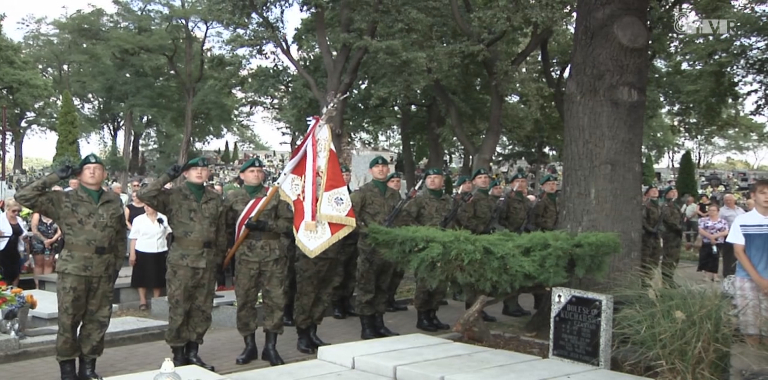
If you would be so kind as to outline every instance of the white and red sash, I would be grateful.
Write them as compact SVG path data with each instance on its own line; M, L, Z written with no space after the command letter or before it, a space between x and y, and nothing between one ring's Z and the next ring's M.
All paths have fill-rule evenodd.
M262 200L267 197L256 197L250 201L237 219L235 235L235 241L237 241L245 227L247 220L253 217L256 213ZM269 188L266 188L267 192L269 191Z

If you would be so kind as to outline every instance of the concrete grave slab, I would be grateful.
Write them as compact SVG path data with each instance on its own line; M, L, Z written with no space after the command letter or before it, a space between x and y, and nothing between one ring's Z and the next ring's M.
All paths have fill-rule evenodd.
M451 343L454 343L451 341L422 334L411 334L392 337L325 346L319 348L317 356L318 359L349 368L354 368L354 359L361 356L387 352L412 348Z
M442 380L449 375L467 373L484 369L537 360L543 360L539 357L502 350L491 350L486 351L437 360L415 363L397 367L396 376L397 380Z
M306 379L317 380L393 380L389 377L385 377L361 371L353 370L346 370L348 371L334 373L312 377Z
M125 335L123 334L157 331L167 327L168 322L151 319L134 317L111 318L110 324L106 332L106 337ZM37 336L30 336L20 341L21 348L29 348L42 345L54 344L56 339L56 333Z
M29 311L29 315L32 317L44 319L56 319L58 316L58 307L57 296L55 292L40 290L28 290L23 293L32 295L38 300L38 305L36 309Z
M175 368L176 373L181 376L182 379L207 380L227 380L227 378L214 372L209 371L197 366L190 365L186 366ZM155 375L159 373L159 367L158 370L148 371L111 377L106 378L106 380L149 380L153 379Z
M514 364L480 370L459 374L445 376L444 380L477 380L500 379L531 380L541 380L595 371L596 367L580 364L567 363L559 360L542 359L537 361L522 362Z
M475 353L493 351L491 349L484 347L460 343L448 343L400 350L376 354L355 357L354 361L355 369L387 377L395 378L397 368L404 365L451 357L456 357L456 360L461 360L461 355L465 355Z
M642 377L606 370L596 370L594 371L554 378L549 380L639 380L650 379L648 378Z
M307 361L280 366L266 368L232 374L228 375L230 380L291 380L310 379L318 376L346 371L350 371L349 368L319 360L310 360Z

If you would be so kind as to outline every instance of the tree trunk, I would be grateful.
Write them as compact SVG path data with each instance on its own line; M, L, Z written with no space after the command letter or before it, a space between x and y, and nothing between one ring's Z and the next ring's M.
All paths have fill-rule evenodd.
M482 168L489 168L496 151L501 135L501 125L502 109L504 98L497 82L499 79L495 73L495 63L491 62L485 62L486 70L488 73L490 85L490 104L489 123L484 136L475 156L473 162L473 171Z
M472 156L468 149L464 147L463 161L462 165L461 174L463 175L470 176L472 173Z
M187 89L185 92L185 101L186 99L185 110L184 133L179 155L178 164L183 165L188 161L188 153L190 148L193 120L193 104L195 93L194 89Z
M492 335L490 330L483 320L481 314L484 308L499 302L504 298L498 298L492 299L481 294L476 301L459 319L454 326L452 331L462 334L463 338L472 341L483 343L490 341Z
M564 163L563 200L558 202L561 206L559 227L574 233L590 231L614 232L620 235L623 250L610 257L610 280L621 279L640 265L641 222L638 212L641 208L642 158L642 143L649 64L648 56L649 34L647 27L647 11L650 0L578 0L571 71L566 88L564 138Z
M445 125L445 121L435 100L433 102L428 105L426 110L427 112L426 134L428 147L428 159L427 168L444 168L445 151L440 137L439 130Z
M21 171L23 168L23 143L25 136L26 131L19 126L18 129L12 130L12 135L14 147L14 161L12 169L12 172Z
M140 156L141 158L140 149L140 143L144 132L142 131L134 131L131 144L131 153L129 165L129 173L138 173L140 165Z
M344 98L339 101L334 117L331 118L332 122L331 128L334 147L336 148L338 157L340 162L347 165L351 165L351 152L349 134L344 131L344 114L346 107L348 98Z
M122 172L120 176L120 182L125 190L128 188L128 184L130 169L131 146L133 129L133 110L127 110L125 117L124 131L123 148L122 154L125 168Z
M401 112L400 129L402 148L402 155L404 170L404 177L407 187L411 188L416 185L415 176L415 165L411 137L412 139L411 130L411 109L407 106L401 106Z

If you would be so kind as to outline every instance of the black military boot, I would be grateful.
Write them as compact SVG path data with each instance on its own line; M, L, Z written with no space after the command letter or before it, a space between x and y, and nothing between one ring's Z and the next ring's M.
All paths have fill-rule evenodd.
M309 328L309 335L311 340L316 347L320 347L330 345L319 338L317 334L317 330L318 326L316 324L312 324Z
M351 316L358 316L358 315L355 311L355 309L353 304L351 298L347 298L343 299L342 303L346 309L346 315Z
M245 347L243 351L236 359L236 364L241 365L248 364L253 360L258 359L258 351L255 339L255 333L251 333L251 334L244 336Z
M394 295L392 295L387 299L386 306L386 311L389 312L406 311L408 310L407 306L402 305L398 305L395 300Z
M345 319L347 315L346 313L345 306L343 303L344 299L341 299L334 301L332 306L333 308L333 318L336 319Z
M365 340L378 338L382 337L377 332L374 325L375 323L373 315L365 316L359 316L361 323L361 339Z
M429 332L433 332L437 331L437 327L432 324L428 311L417 310L417 322L416 327L421 330Z
M199 350L199 344L196 342L188 342L186 346L186 356L187 360L190 365L195 365L203 368L209 371L214 372L214 367L205 363L201 359L198 354Z
M103 380L103 378L97 374L95 372L96 359L86 359L80 356L79 361L79 369L78 376L79 380Z
M446 330L450 329L451 326L447 324L442 323L438 318L436 314L437 310L433 309L429 311L429 317L433 325L439 330Z
M305 328L301 328L297 326L296 329L298 338L297 341L297 350L302 353L307 354L315 354L317 350L317 346L312 342L310 335L309 327Z
M526 310L521 306L518 304L515 306L510 307L506 304L505 304L502 311L502 314L505 315L512 317L523 317L531 315L531 312Z
M387 328L384 323L383 318L383 314L375 314L375 322L374 327L376 331L380 336L384 337L399 336L400 334L394 332Z
M277 333L267 331L265 334L265 344L264 348L262 352L262 360L269 362L271 366L276 366L285 364L283 360L280 356L276 349Z
M60 361L59 363L61 376L61 380L79 380L76 371L76 363L74 359L70 359L68 360Z
M172 360L175 367L185 366L189 364L187 360L184 346L180 346L178 347L171 347L173 356Z
M286 326L294 326L294 305L292 304L286 304L284 307L283 321L283 325Z

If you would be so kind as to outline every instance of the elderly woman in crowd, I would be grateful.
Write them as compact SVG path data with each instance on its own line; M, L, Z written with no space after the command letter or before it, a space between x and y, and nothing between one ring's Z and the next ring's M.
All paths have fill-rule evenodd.
M705 280L718 281L719 257L724 243L729 231L728 222L720 217L719 208L717 203L712 202L708 206L708 216L699 219L699 234L702 238L702 245L699 252L699 263L697 271L703 271L705 275Z
M39 213L32 213L31 226L30 232L33 236L31 243L32 248L31 252L34 260L34 279L36 288L39 288L38 279L38 275L48 274L52 273L54 268L53 262L54 258L59 252L62 246L61 242L62 233L55 222L51 219Z
M0 274L5 282L17 286L18 284L21 266L21 260L22 256L25 252L25 243L27 232L25 223L20 216L23 207L13 199L9 199L4 202L5 211L0 216Z
M131 286L138 289L140 300L140 310L147 310L146 292L148 288L153 290L154 298L160 297L162 289L166 287L165 281L166 271L166 260L168 252L167 236L172 232L166 216L157 212L149 206L145 205L145 213L136 217L133 221L129 237L130 241L130 250L129 263L133 268L131 282Z

